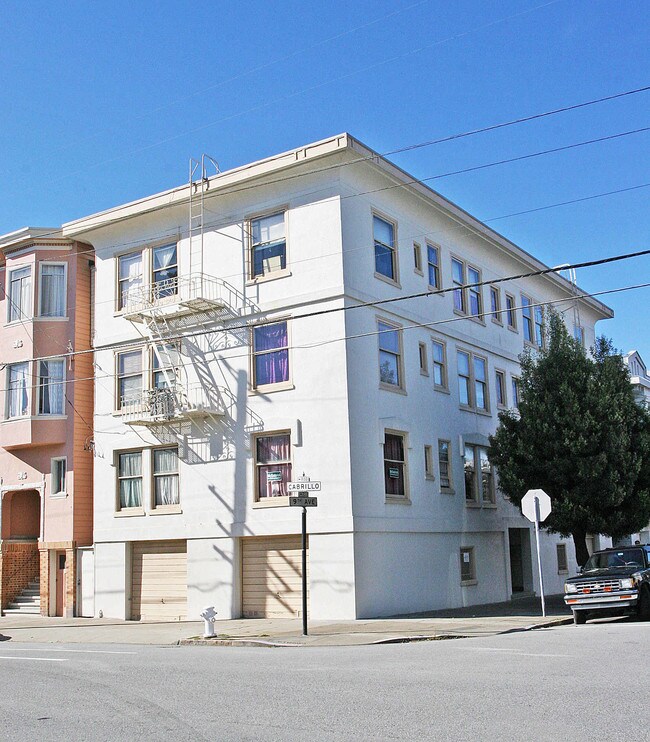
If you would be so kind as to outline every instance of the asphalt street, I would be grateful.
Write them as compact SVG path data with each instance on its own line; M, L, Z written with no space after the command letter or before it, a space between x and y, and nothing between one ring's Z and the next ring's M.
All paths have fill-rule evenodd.
M257 648L175 646L26 644L12 641L0 643L0 736L2 740L225 740L591 740L646 740L650 732L650 712L648 707L650 622L617 620L488 637L380 646L342 647Z

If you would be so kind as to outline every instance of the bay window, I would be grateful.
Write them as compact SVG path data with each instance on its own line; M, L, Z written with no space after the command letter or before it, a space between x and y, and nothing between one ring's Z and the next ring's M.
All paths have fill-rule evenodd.
M39 362L38 393L38 415L63 415L65 411L64 408L64 360L48 360Z
M25 362L15 364L8 366L7 375L7 405L6 414L7 418L12 418L28 416L30 413L30 406L28 388L29 363Z
M39 300L40 316L45 317L64 317L66 313L66 264L40 263L40 289Z
M31 266L26 267L9 271L8 310L8 322L18 321L32 317Z
M466 502L473 504L493 504L495 500L495 494L493 469L489 461L486 448L482 446L465 444L464 469L465 495Z

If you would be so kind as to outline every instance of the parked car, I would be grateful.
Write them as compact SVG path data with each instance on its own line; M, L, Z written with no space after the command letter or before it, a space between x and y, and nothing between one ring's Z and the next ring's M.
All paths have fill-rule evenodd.
M564 586L566 605L572 609L575 624L584 624L589 617L626 614L637 615L644 619L650 619L650 546L639 545L629 547L605 549L592 554L578 575L567 580Z

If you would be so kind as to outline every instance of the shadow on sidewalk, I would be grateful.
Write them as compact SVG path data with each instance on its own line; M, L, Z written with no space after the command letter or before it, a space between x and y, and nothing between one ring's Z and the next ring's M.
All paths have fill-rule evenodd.
M479 605L457 608L396 615L389 618L464 618L522 616L541 617L542 613L540 597L528 596L505 602ZM546 617L571 616L571 612L564 603L563 594L545 596Z

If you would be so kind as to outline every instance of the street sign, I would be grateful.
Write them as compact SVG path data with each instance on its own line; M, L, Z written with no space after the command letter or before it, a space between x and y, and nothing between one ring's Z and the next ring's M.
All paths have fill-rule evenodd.
M530 489L523 497L521 503L521 507L523 515L532 522L538 521L541 522L545 520L551 512L551 498L541 489ZM535 500L537 499L539 510L536 518L536 505Z
M318 504L318 497L300 496L295 496L293 497L289 497L289 505L299 507L316 507Z
M321 481L297 481L295 482L289 482L287 488L289 492L317 492L321 491Z

